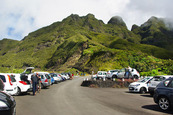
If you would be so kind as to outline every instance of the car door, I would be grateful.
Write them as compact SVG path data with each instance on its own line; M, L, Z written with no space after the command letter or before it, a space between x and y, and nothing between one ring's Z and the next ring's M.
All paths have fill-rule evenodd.
M118 72L118 78L124 78L125 70L124 68L122 69Z
M169 86L169 90L170 92L169 91L170 95L170 100L173 104L173 80L172 81L171 80L169 84L168 88Z

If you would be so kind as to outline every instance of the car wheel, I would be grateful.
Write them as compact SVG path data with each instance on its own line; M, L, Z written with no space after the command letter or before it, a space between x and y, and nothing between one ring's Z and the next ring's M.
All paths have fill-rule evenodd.
M17 92L16 95L20 95L21 94L21 90L18 86L17 88Z
M146 90L143 86L141 89L140 87L140 92L141 94L145 94L146 92Z
M137 79L140 78L136 75L134 75L133 78Z
M113 80L113 78L117 78L116 74L115 76L114 74L112 77Z
M169 100L165 97L160 97L158 103L158 104L161 109L165 111L170 109L170 105L171 107Z

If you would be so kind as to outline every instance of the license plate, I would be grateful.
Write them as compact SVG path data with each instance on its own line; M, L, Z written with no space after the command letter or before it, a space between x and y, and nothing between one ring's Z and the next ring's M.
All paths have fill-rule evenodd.
M134 88L131 87L128 89L132 90Z

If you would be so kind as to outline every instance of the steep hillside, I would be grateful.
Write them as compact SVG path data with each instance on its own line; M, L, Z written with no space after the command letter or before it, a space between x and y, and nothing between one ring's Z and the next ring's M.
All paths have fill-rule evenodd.
M171 51L173 50L173 45L172 47L173 39L173 29L169 27L170 23L166 19L154 17L151 17L150 19L139 27L135 25L132 27L132 31L137 34L141 36L141 43L146 44L154 45L159 47L164 48Z
M12 70L15 68L23 68L29 66L33 66L38 69L61 72L69 70L73 68L82 71L88 72L102 70L118 69L129 66L136 68L139 72L146 72L151 71L154 69L159 69L159 71L163 71L165 73L173 73L173 64L172 60L173 54L171 50L166 50L170 46L165 45L164 47L157 45L160 39L156 42L150 42L147 35L149 35L155 39L154 34L145 33L149 31L153 25L153 20L149 28L146 24L140 27L134 25L132 31L128 30L125 23L121 17L117 16L113 17L109 20L108 24L103 23L103 21L97 19L91 14L86 15L81 17L77 15L72 14L60 22L56 22L48 26L31 33L22 40L21 41L17 41L5 39L0 42L0 69L2 72ZM171 41L167 36L163 36L165 37Z

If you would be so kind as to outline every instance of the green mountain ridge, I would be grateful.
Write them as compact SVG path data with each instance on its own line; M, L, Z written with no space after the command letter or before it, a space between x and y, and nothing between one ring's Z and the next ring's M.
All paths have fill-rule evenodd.
M171 43L173 38L172 30L168 29L165 24L161 22L159 18L154 17L150 18L147 22L140 26L134 25L133 24L132 31L128 30L125 23L121 17L117 16L111 18L107 24L100 20L96 19L93 14L89 14L81 17L75 14L72 14L60 22L56 22L48 26L31 33L20 41L10 40L5 39L0 41L0 71L4 72L9 71L15 68L24 68L29 66L33 66L38 69L45 70L62 72L63 71L67 71L73 69L90 73L94 70L95 72L99 70L103 70L118 69L125 67L130 66L136 69L141 72L151 72L154 68L167 74L172 74L173 72L172 60L173 54ZM161 42L165 43L160 45L160 41Z

